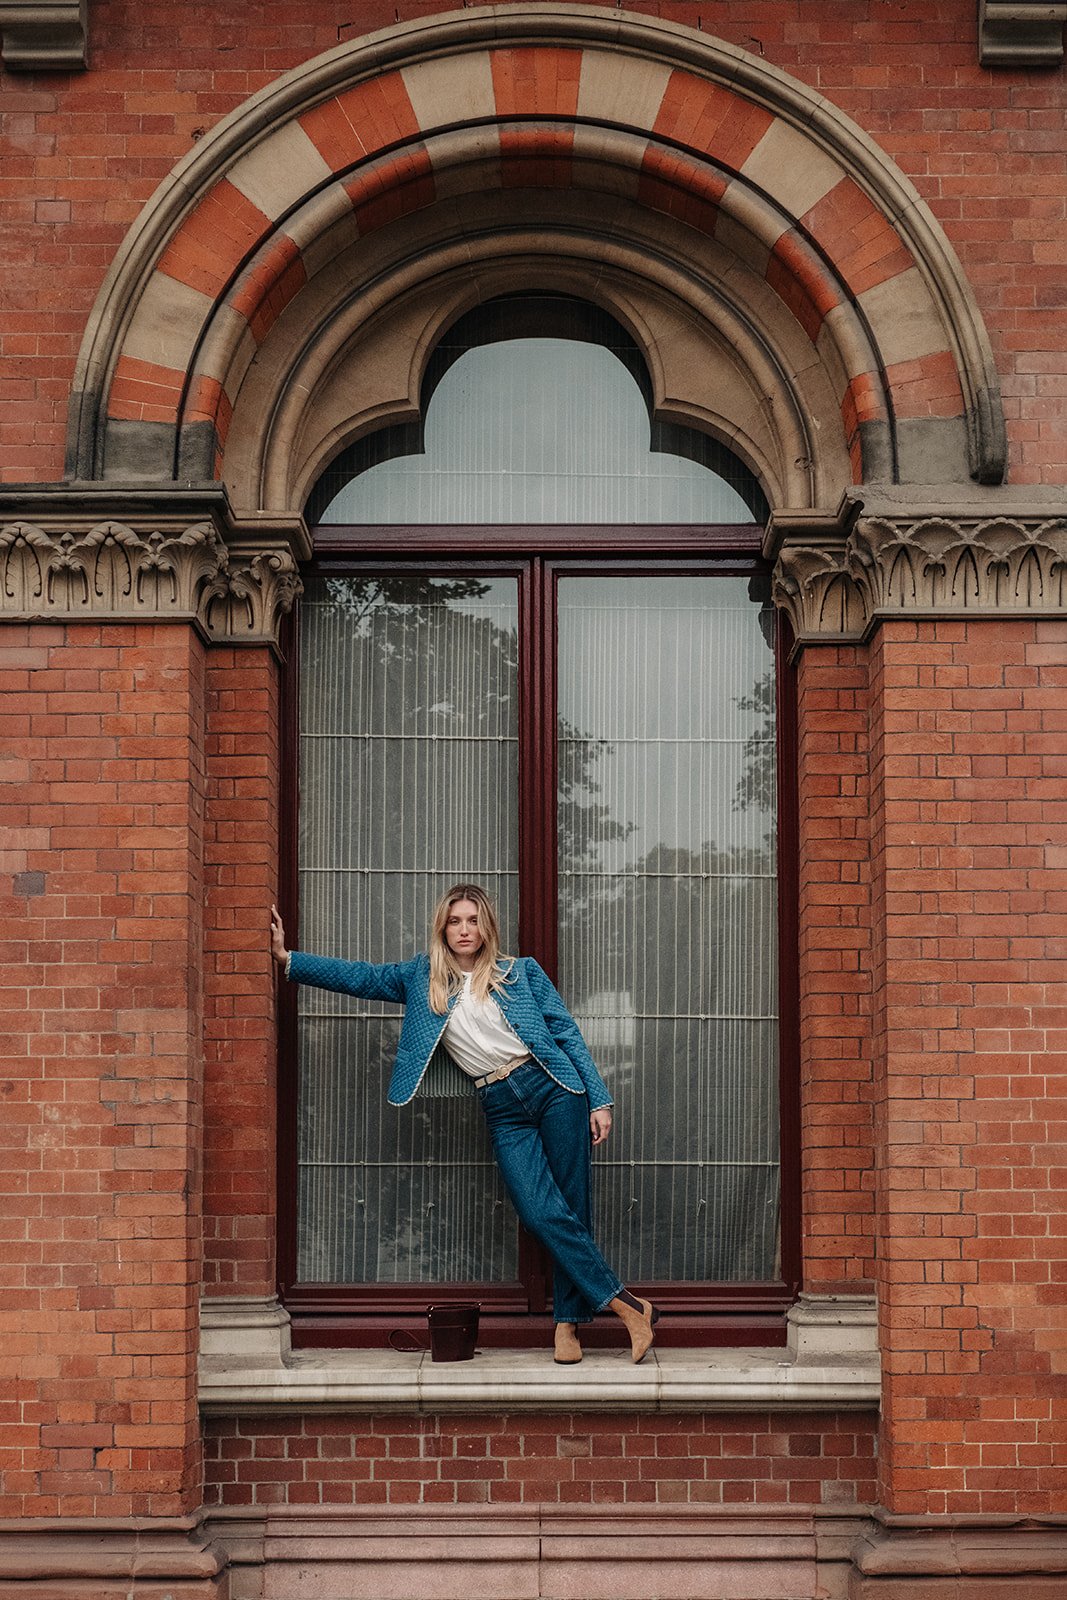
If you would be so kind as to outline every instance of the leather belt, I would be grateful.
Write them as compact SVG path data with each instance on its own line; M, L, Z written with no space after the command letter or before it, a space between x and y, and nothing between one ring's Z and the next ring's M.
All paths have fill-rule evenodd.
M529 1054L511 1062L475 1080L475 1086L479 1088L504 1080L519 1067L534 1059Z

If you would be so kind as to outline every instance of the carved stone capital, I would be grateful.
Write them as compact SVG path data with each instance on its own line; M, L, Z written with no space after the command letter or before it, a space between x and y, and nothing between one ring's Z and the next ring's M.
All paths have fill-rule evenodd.
M211 640L233 643L274 642L282 616L290 611L302 588L296 561L286 545L265 550L238 546L230 549L228 562L204 588L201 604L201 621Z
M785 545L781 551L774 570L772 590L774 600L788 615L798 644L858 640L864 634L866 619L862 599L849 570L847 549L843 539L819 545Z
M87 0L0 0L0 49L5 67L9 70L53 72L84 69L87 64Z
M210 642L274 644L281 619L301 590L296 554L306 554L306 529L263 519L238 525L218 490L165 494L105 492L61 485L24 494L0 489L0 620L187 621L199 628Z
M1064 29L1067 22L1067 3L1049 3L1045 0L979 0L978 17L979 64L988 67L1055 67L1064 60Z

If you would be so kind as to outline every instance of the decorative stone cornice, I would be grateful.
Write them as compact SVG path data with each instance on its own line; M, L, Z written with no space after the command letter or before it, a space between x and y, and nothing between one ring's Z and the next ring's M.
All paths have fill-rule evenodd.
M876 515L859 519L849 538L847 562L868 617L898 613L1062 613L1067 607L1067 517L951 516L936 513L911 517Z
M301 588L296 556L306 554L307 532L292 521L239 523L231 516L221 491L120 492L58 486L54 490L0 491L0 620L187 621L197 626L211 643L275 643L282 616L290 610Z
M1051 501L1030 503L909 505L900 497L881 499L851 492L833 515L775 513L768 531L768 554L776 556L773 583L774 600L788 613L798 645L860 641L888 617L957 617L1050 616L1067 614L1067 510Z
M1049 3L1045 0L979 0L978 15L979 60L982 66L1008 68L1056 67L1064 60L1064 29L1067 22L1067 3Z
M9 70L54 72L85 69L87 62L87 0L0 0L0 49L5 67Z
M109 519L82 530L17 521L0 526L0 589L4 613L18 617L46 617L50 619L191 617L197 614L201 589L207 579L216 580L228 568L225 545L210 522L197 523L175 531L157 526L142 532L123 522Z

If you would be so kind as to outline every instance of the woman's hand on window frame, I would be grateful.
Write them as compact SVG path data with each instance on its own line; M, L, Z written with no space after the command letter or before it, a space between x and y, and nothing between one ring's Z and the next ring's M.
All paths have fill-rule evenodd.
M270 913L270 948L273 959L280 964L285 964L289 954L285 944L284 924L276 906L272 905Z

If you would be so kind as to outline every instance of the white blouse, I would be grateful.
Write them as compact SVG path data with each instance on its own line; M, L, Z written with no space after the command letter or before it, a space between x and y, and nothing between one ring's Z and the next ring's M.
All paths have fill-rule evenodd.
M491 996L481 1002L472 993L472 973L464 975L463 990L450 1012L443 1034L443 1043L448 1053L460 1068L471 1077L479 1078L507 1064L529 1057L529 1052L504 1017L499 1006Z

